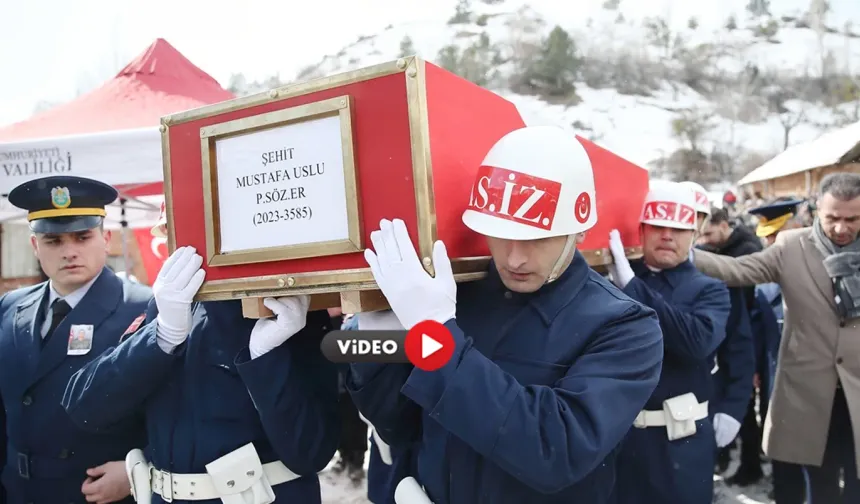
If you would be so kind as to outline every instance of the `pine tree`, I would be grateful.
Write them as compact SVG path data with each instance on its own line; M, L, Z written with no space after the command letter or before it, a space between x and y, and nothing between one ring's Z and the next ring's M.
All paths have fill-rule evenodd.
M746 8L748 12L754 16L765 16L770 15L770 0L749 0Z
M444 47L440 50L437 56L436 61L438 65L448 71L459 75L459 62L460 58L459 49L456 45L451 44Z
M398 57L401 58L416 55L416 51L412 39L407 35L401 40L400 45L400 51Z
M576 54L576 49L574 41L566 31L557 25L550 33L543 45L537 59L532 66L529 72L529 80L538 87L544 89L547 94L555 96L565 96L574 90L574 82L580 62Z

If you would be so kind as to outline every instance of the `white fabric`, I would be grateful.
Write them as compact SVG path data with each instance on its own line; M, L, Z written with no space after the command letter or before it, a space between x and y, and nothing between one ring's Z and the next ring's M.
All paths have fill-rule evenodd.
M310 300L309 295L296 296L264 299L264 305L272 311L276 317L259 319L252 330L249 343L249 348L252 359L256 359L281 345L305 327Z
M635 275L626 256L623 243L622 243L619 231L614 229L610 231L610 251L613 257L613 264L608 266L613 283L617 286L622 289L633 279Z
M49 282L49 299L45 308L46 312L44 316L42 325L40 329L42 338L46 337L51 325L53 317L52 307L55 300L63 298L72 310L84 297L101 274L101 272L86 284L66 296L62 296L54 290L53 281Z
M366 249L365 256L377 284L404 328L408 329L425 320L433 320L443 324L456 316L456 286L450 261L444 244L440 241L435 242L433 249L433 263L435 270L435 277L431 277L424 268L414 249L404 222L396 218L393 222L383 219L380 223L380 229L371 233L371 239L374 250Z
M734 440L738 433L741 426L741 423L731 416L724 413L716 413L714 416L713 425L715 433L716 443L719 448L722 448L728 445Z
M355 315L358 319L358 330L403 330L404 328L395 314L392 310L381 310L383 311L365 312Z
M486 155L476 176L468 205L462 216L463 223L478 234L512 240L529 240L571 235L587 231L597 223L596 193L592 163L588 153L578 137L573 132L557 126L528 126L510 132L497 141ZM551 205L549 193L556 191L550 186L560 186ZM512 203L515 193L518 203Z
M666 412L663 410L641 410L634 421L633 426L637 428L658 427L665 427L667 424ZM693 419L698 421L708 417L708 401L697 404L695 411L693 413Z
M157 326L156 330L159 346L165 351L169 353L184 341L191 329L191 306L194 296L201 286L205 277L205 271L201 269L203 259L193 247L181 247L172 254L163 265L153 285L153 294L159 313L157 317Z
M15 186L44 175L39 169L49 167L76 175L99 180L111 185L134 184L159 182L163 180L163 164L160 132L158 127L143 128L7 142L0 142L0 166L9 167L0 171L0 194L8 194Z
M197 474L174 474L158 470L150 464L152 492L166 498L165 493L174 500L186 500L195 501L220 499L220 494L216 489L211 476L205 473ZM298 479L300 476L292 472L280 461L263 464L263 470L270 485L274 486Z

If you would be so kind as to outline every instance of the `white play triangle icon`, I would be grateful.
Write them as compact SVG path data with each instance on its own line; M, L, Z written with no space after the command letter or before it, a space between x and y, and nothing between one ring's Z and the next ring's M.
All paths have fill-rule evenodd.
M422 356L422 360L442 349L444 346L434 339L430 337L425 334L422 334L421 350Z

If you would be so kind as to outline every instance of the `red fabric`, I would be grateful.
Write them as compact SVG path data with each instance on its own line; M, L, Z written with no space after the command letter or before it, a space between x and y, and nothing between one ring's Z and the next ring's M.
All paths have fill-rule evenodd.
M142 261L146 272L147 278L146 284L152 285L168 255L167 246L166 241L157 239L152 236L149 229L134 229L134 234L137 241Z
M217 81L192 63L164 39L157 39L154 43L118 73L115 78L96 89L69 102L44 112L24 121L0 128L0 141L9 141L159 126L162 116L234 98L233 94L222 88Z
M135 184L131 184L117 185L116 188L119 192L129 197L136 197L145 196L160 195L164 193L163 182L151 182L153 183Z
M170 126L169 133L172 186L176 192L181 187L181 198L174 192L173 205L173 230L178 245L195 247L199 251L207 251L205 231L200 136L200 127L346 95L353 97L353 115L352 119L357 180L365 244L369 248L369 233L379 227L380 219L396 216L404 220L409 230L417 229L415 193L412 180L412 153L406 94L406 79L401 73L276 101ZM203 267L207 272L206 281L260 276L360 268L368 267L362 252L337 255L237 265L211 267L204 261ZM413 243L417 245L417 236L412 234Z

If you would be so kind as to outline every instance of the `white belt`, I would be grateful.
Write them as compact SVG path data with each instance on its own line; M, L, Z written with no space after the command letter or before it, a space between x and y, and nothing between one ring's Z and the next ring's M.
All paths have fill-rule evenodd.
M209 500L222 498L222 494L217 491L209 474L175 474L159 470L150 464L151 483L152 491L161 496L167 503L176 500ZM300 478L300 476L290 471L280 460L262 465L262 467L270 485L274 486ZM254 477L254 474L248 474L247 477ZM231 482L227 481L227 485L232 487Z
M637 428L658 427L662 427L667 425L667 413L663 410L641 410L634 421L633 426ZM693 415L692 419L698 421L708 417L708 401L697 404L693 411Z
M717 373L719 369L719 365L716 359L715 359L714 363L714 367L712 369L710 373L713 375Z

